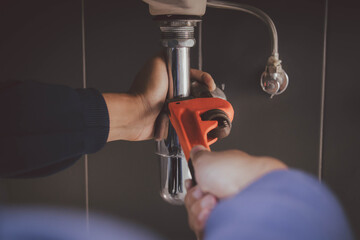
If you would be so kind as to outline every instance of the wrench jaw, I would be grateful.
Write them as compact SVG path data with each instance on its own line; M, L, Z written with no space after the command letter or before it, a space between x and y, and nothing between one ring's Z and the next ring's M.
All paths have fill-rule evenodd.
M231 129L231 125L234 115L234 111L230 103L224 99L216 98L195 98L184 100L171 102L168 104L169 116L171 122L179 138L180 143L186 158L189 162L190 156L190 152L193 147L197 145L202 145L210 150L210 145L214 143L219 139L221 139L229 135Z
M217 127L208 132L207 137L209 142L210 141L214 139L222 139L226 137L230 134L231 128L232 126L231 121L227 114L223 111L219 109L214 109L206 112L201 115L201 119L204 121L217 121L218 124Z

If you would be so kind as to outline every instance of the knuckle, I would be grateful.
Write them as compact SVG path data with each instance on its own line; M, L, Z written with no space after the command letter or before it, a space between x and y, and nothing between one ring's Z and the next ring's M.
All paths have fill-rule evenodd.
M207 72L202 72L203 77L211 77L211 74Z
M191 197L189 195L191 194L188 193L185 197L184 201L185 205L186 207L187 205L187 207L191 205Z
M192 206L194 201L193 197L192 196L191 192L188 192L185 197L184 202L186 207L188 208Z
M201 201L202 200L199 200L195 202L194 203L191 207L191 211L193 215L194 214L196 216L196 220L197 218L201 212L202 210L201 203L200 205Z
M197 212L197 208L195 204L193 204L190 208L190 212L194 214L198 213Z
M251 157L250 155L245 152L244 152L240 150L235 149L233 150L228 150L221 153L225 154L223 155L227 157L232 157L236 156L242 158L246 158Z

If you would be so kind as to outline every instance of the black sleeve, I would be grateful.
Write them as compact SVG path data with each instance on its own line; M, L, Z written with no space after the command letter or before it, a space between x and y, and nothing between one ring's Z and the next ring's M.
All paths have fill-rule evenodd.
M30 177L45 176L61 170L75 163L83 154L96 152L102 148L106 143L109 131L109 116L105 101L100 93L94 89L73 89L65 86L45 84L37 82L18 82L13 81L0 84L0 177Z

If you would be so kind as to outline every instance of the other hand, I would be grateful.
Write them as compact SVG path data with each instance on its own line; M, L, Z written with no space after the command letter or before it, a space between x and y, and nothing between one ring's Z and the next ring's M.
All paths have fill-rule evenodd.
M252 156L244 152L237 150L231 150L220 152L209 152L204 146L195 146L191 152L191 157L195 171L195 175L198 185L189 189L185 199L185 204L187 209L190 227L195 233L199 239L202 239L204 227L212 209L215 207L214 200L209 204L203 203L207 197L206 203L209 199L221 200L230 197L236 194L258 179L270 172L275 170L286 169L286 165L277 159L269 157L262 157Z

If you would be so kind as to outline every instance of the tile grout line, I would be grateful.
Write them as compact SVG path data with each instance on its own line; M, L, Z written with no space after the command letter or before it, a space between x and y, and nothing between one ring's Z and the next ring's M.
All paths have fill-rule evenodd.
M202 21L200 21L198 27L198 69L202 71L203 67L203 63L202 48Z
M84 1L86 0L81 0L81 20L82 40L82 65L83 79L82 84L83 82L83 88L87 88L86 68L86 58L85 37L85 27L84 6ZM89 230L89 197L88 176L88 154L85 154L85 160L84 158L85 166L84 164L85 180L85 201L86 221L86 225L88 232Z
M328 0L325 0L325 7L324 12L325 10L324 21L324 28L323 49L323 54L322 73L321 94L321 99L320 120L320 125L319 142L319 146L318 167L318 178L320 182L322 181L323 177L323 154L324 136L323 138L324 133L324 129L325 99L325 93L326 71L326 59L327 53L326 55L327 47L327 39L328 17Z

